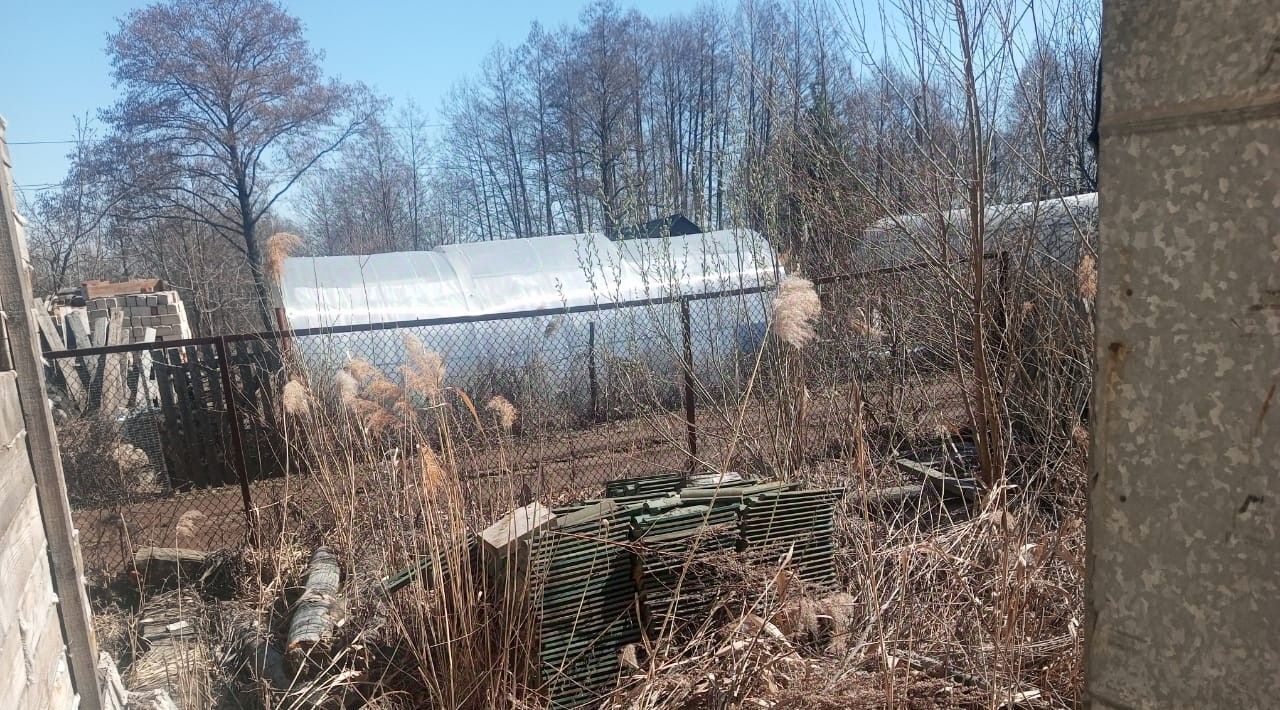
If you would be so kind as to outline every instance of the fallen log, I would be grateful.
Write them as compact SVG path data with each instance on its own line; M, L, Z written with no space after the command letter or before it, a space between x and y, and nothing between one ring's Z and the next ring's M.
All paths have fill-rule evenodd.
M306 655L327 636L334 626L333 609L337 603L337 596L340 580L340 572L337 558L327 547L320 547L314 553L310 563L303 593L299 599L289 627L287 649L289 653Z

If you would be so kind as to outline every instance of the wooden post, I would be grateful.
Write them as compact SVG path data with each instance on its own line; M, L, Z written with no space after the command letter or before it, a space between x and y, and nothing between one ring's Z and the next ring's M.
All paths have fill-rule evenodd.
M46 396L24 237L17 215L4 122L0 118L0 303L7 321L8 343L18 386L19 399L27 432L27 442L37 489L38 502L44 525L70 671L82 710L100 710L102 704L96 678L97 651L88 602L83 585L83 569L68 501L57 437Z

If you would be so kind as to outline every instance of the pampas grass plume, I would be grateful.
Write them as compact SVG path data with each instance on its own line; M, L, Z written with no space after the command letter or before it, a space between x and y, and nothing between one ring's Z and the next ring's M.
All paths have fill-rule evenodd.
M515 424L518 412L516 408L511 402L501 395L495 395L488 400L485 406L486 410L490 412L504 431L510 432Z
M1079 295L1086 300L1091 302L1095 299L1097 292L1097 274L1096 261L1092 255L1085 254L1078 265L1076 274L1077 278L1077 287Z
M376 367L365 359L352 357L347 360L344 369L359 383L366 384L375 379L383 376L383 373Z
M175 526L175 534L180 538L189 539L194 538L199 531L202 521L206 520L207 516L202 512L198 510L193 509L185 512L181 515Z
M285 412L293 416L306 417L310 415L311 409L311 398L305 386L297 380L291 380L283 387L282 399Z
M773 304L773 316L772 327L775 333L780 339L796 348L803 348L816 337L814 322L821 311L821 303L812 282L800 276L789 275L780 282Z
M302 246L303 240L298 235L287 232L279 232L274 234L266 240L264 250L265 257L264 270L271 281L278 283L282 280L284 260L292 253Z
M336 375L335 379L340 401L346 406L350 408L358 396L358 382L352 375L345 370L339 370Z
M408 389L423 395L429 400L436 401L440 396L446 371L444 360L440 354L426 349L421 340L411 334L407 334L402 338L406 352L407 362L403 369L405 384Z

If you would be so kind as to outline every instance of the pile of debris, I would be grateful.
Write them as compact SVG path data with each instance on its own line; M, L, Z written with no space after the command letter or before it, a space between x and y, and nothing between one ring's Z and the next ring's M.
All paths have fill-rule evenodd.
M109 336L113 344L172 341L192 337L184 305L177 291L165 289L165 282L158 279L135 279L122 282L87 281L79 288L66 289L48 301L44 310L50 318L50 324L60 343L46 342L47 347L54 350L77 349L107 345ZM110 331L117 329L119 334L112 336ZM48 342L51 336L42 330Z
M792 577L812 591L830 591L835 585L833 528L834 506L841 496L841 490L802 490L791 484L745 480L734 474L690 478L680 473L609 482L602 498L551 510L536 502L513 511L479 535L479 554L472 558L489 570L530 580L538 630L537 653L541 682L554 707L578 707L599 702L616 688L624 660L651 641L675 639L705 623L723 594L716 571L736 565L786 566ZM385 587L389 593L429 576L412 567L386 580Z
M66 351L140 343L163 343L188 338L192 335L184 305L177 291L167 290L163 281L156 279L137 279L123 282L86 282L82 287L65 289L47 302L37 302L36 321L45 351ZM85 413L127 410L147 405L158 396L152 383L152 360L148 353L132 352L49 359L46 377L50 384L56 419L60 421Z

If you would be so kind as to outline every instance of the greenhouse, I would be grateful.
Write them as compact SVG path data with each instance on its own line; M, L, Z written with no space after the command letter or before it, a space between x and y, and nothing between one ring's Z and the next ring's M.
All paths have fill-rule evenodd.
M339 256L289 258L284 265L280 296L288 326L293 330L397 323L428 318L439 322L388 331L346 332L300 338L298 352L312 367L335 368L350 358L364 358L388 373L397 372L405 357L403 337L408 332L445 359L451 381L497 371L535 369L550 382L582 380L586 361L643 363L649 371L674 372L682 350L682 321L678 297L688 296L692 352L697 370L707 374L758 345L765 329L767 292L782 272L772 248L763 236L750 230L725 230L679 236L613 241L598 232L448 245L425 251Z

